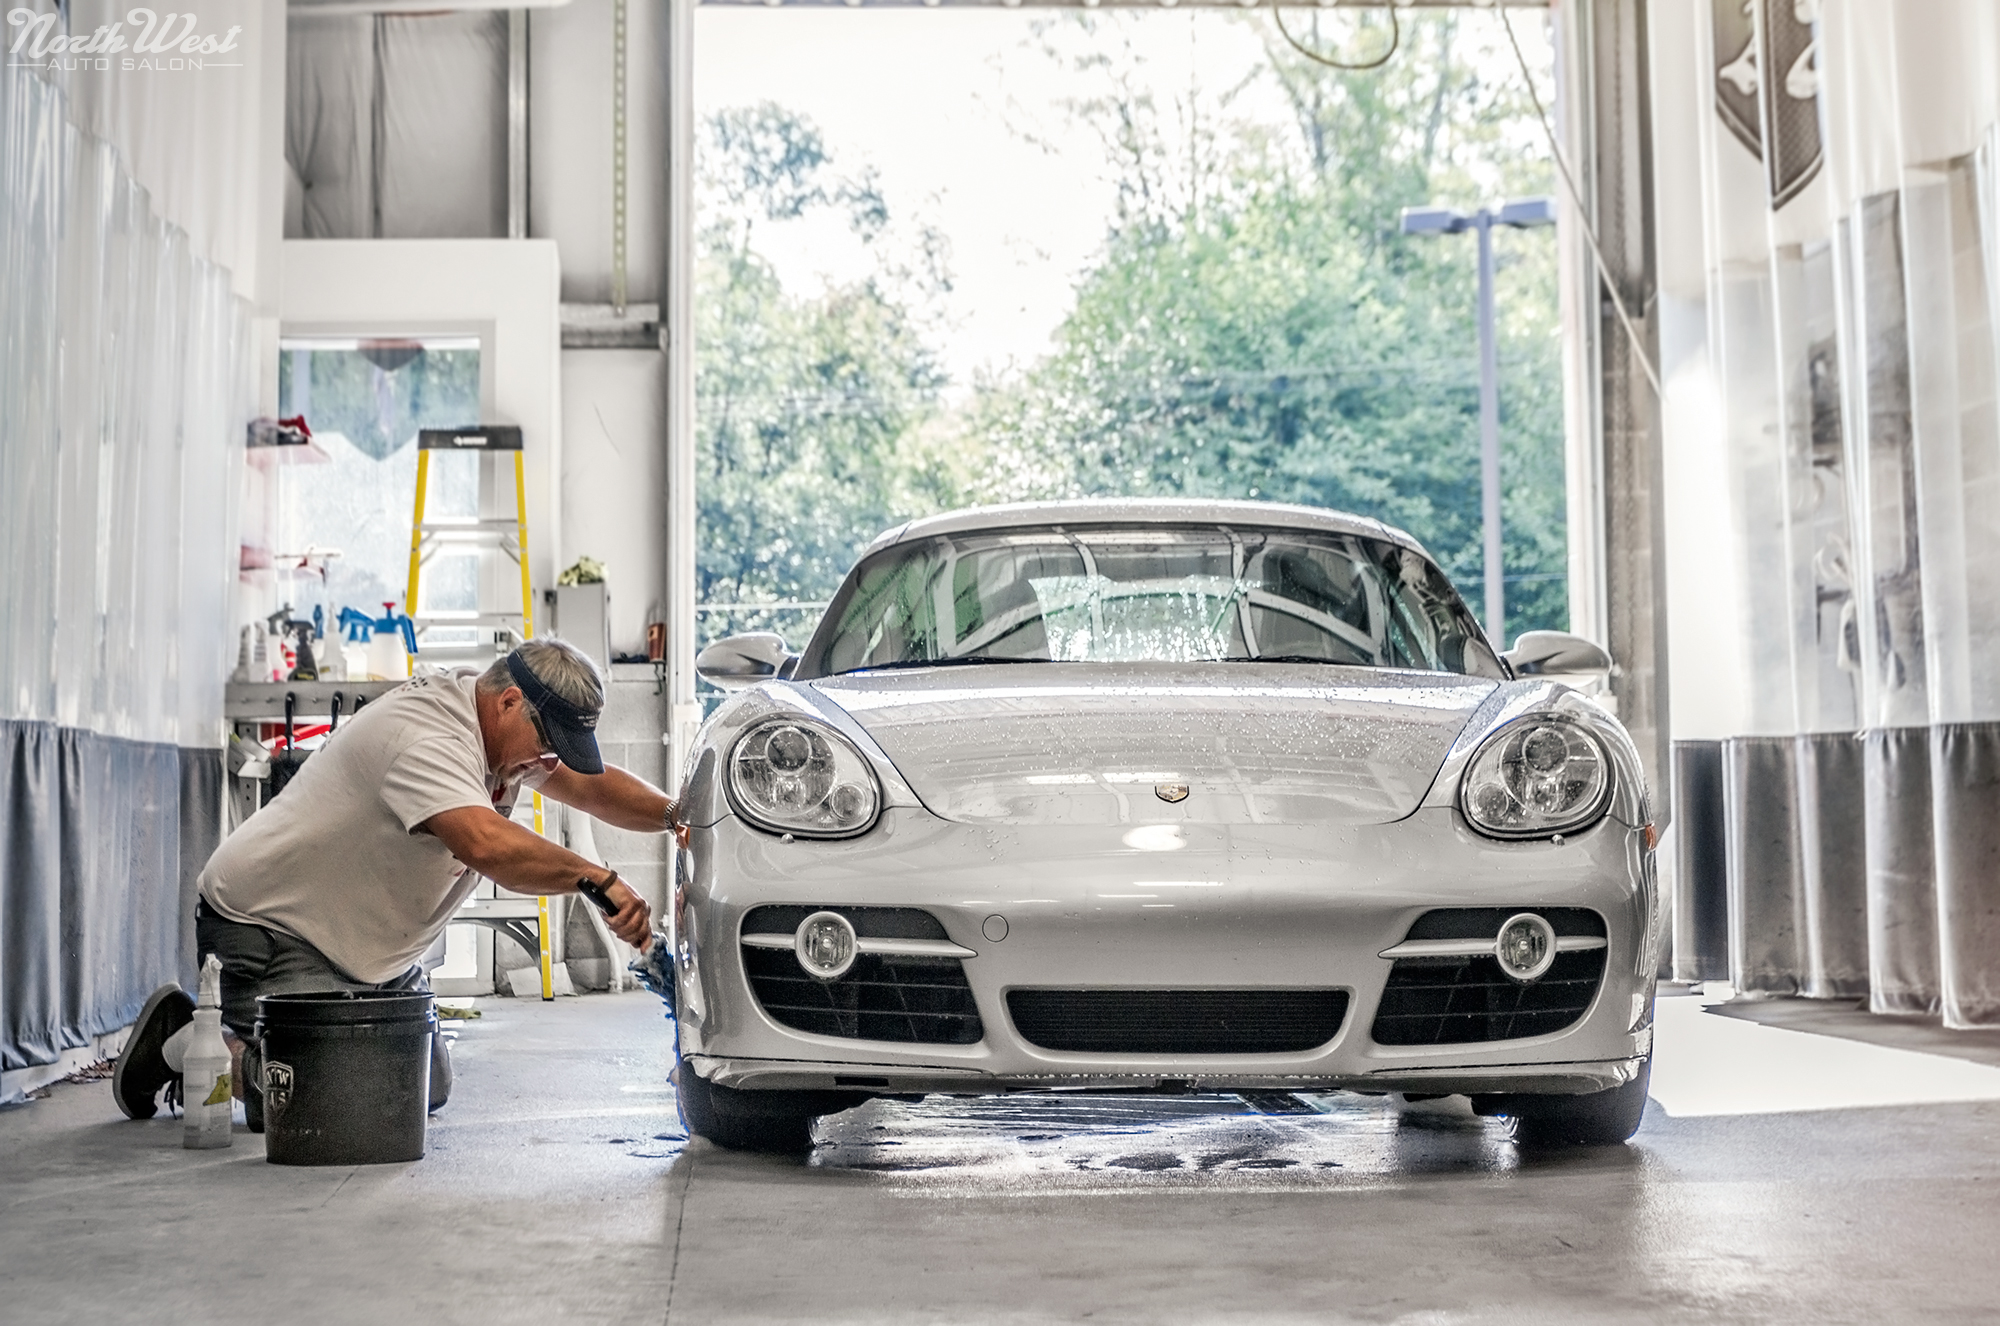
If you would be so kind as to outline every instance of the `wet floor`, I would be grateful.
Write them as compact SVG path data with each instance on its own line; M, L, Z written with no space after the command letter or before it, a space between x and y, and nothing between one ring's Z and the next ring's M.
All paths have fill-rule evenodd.
M224 1313L316 1322L378 1320L635 1322L1989 1320L2000 1305L2000 1068L1931 1035L1920 1052L1882 1041L1717 1015L1690 999L1662 1002L1655 1102L1632 1146L1570 1155L1523 1155L1501 1122L1472 1117L1462 1100L1408 1104L1344 1094L1087 1098L1052 1096L876 1102L828 1121L806 1160L739 1155L681 1139L664 1075L666 1043L657 1003L637 996L540 1003L494 1000L458 1043L458 1096L433 1122L430 1156L415 1165L293 1171L263 1163L261 1140L243 1132L228 1153L182 1152L170 1121L122 1122L101 1083L60 1087L44 1102L0 1112L0 1294L9 1320L181 1320Z
M1346 1095L1294 1095L1272 1092L1248 1096L931 1098L920 1104L876 1102L822 1125L810 1167L929 1177L931 1181L968 1190L1007 1188L1067 1192L1131 1186L1137 1176L1149 1176L1154 1186L1251 1190L1340 1188L1390 1175L1512 1170L1520 1161L1503 1123L1475 1118L1461 1099L1404 1106L1397 1100Z

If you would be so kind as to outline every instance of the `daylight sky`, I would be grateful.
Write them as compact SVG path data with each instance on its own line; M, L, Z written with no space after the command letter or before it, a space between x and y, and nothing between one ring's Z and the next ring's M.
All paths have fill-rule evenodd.
M1112 202L1102 151L1090 130L1072 126L1060 103L1078 94L1078 81L1039 51L1032 26L1050 19L1017 10L797 10L720 7L696 10L697 113L770 100L807 115L821 127L839 172L876 168L890 207L904 221L918 216L949 237L954 288L949 300L945 364L960 385L980 366L998 369L1038 357L1070 302L1075 278L1100 242ZM1218 91L1241 83L1265 58L1254 31L1213 12L1152 14L1129 26L1163 99L1185 91L1190 83ZM866 272L867 261L836 215L760 229L758 245L795 289ZM1270 93L1269 115L1285 114Z
M696 10L696 99L698 115L769 100L806 115L820 127L838 173L875 169L893 215L907 226L921 220L948 236L954 283L938 348L959 392L978 370L1000 371L1035 360L1070 304L1076 277L1099 246L1114 201L1104 153L1092 130L1074 121L1063 104L1098 87L1045 53L1041 34L1070 21L1049 10L780 8L716 6ZM1106 28L1109 42L1129 42L1145 82L1163 107L1194 99L1211 110L1227 96L1231 114L1279 126L1293 121L1273 80L1263 76L1268 12L1248 16L1210 11L1122 11ZM828 213L797 223L759 225L756 242L791 288L804 292L867 273L872 263L837 215ZM1516 25L1531 60L1546 68L1547 48L1541 24L1517 18ZM1056 38L1074 55L1086 46L1057 27ZM1511 60L1493 76L1515 78ZM1350 20L1328 18L1330 35Z

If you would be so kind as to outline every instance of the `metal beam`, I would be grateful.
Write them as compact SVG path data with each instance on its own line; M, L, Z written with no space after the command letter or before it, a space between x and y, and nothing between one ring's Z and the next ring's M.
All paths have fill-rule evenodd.
M508 11L507 158L508 205L507 210L507 234L510 239L528 238L529 160L528 150L529 98L529 23L526 9L516 8Z
M1601 277L1580 228L1571 223L1563 245L1569 449L1572 628L1606 645L1617 666L1610 691L1646 767L1656 822L1664 826L1669 817L1670 780L1661 408L1639 355L1658 363L1646 0L1578 0L1555 9L1561 135L1589 218L1596 230L1606 270ZM1641 345L1635 349L1606 291L1612 282L1629 310Z
M1111 9L1218 8L1230 10L1276 7L1267 0L1180 0L699 0L703 7L912 8L1095 8ZM1396 0L1396 9L1473 8L1549 9L1549 0ZM1285 9L1359 9L1378 10L1390 7L1379 0L1284 0Z
M665 225L659 315L660 344L667 361L665 444L667 683L669 706L669 784L677 786L701 715L696 697L694 663L696 641L695 350L693 332L694 141L693 44L695 0L666 0L662 30L661 70L666 86L667 128L666 153L668 217Z

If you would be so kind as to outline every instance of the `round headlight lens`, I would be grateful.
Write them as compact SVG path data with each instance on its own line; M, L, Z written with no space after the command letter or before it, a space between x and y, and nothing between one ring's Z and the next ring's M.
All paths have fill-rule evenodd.
M1553 963L1556 955L1556 938L1552 925L1539 915L1524 913L1510 918L1502 926L1497 939L1496 956L1503 971L1509 978L1522 983L1532 982L1544 974Z
M838 913L822 911L807 917L795 933L794 948L798 961L807 973L821 980L834 980L846 973L853 964L857 953L856 934L850 922Z
M776 718L755 723L737 740L729 764L728 784L736 810L753 823L770 831L820 837L842 837L865 831L874 822L881 798L875 775L864 757L845 737L818 723L806 719Z
M1597 821L1608 805L1611 782L1609 755L1599 738L1580 725L1565 718L1536 716L1514 722L1487 739L1469 763L1461 785L1460 806L1468 821L1478 830L1497 837L1535 837L1575 831Z

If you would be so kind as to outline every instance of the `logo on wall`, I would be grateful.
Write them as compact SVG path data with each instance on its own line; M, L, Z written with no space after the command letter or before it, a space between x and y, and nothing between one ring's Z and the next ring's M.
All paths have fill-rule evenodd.
M1717 112L1734 136L1764 163L1772 210L1782 208L1816 176L1823 160L1817 101L1819 80L1814 23L1818 16L1818 0L1712 0Z
M199 72L209 68L241 68L241 60L217 61L214 56L236 54L241 25L232 26L220 35L197 31L198 17L192 13L158 13L148 8L133 8L122 21L98 26L89 33L68 31L69 14L66 5L60 13L14 8L7 15L7 23L17 30L8 49L10 66L70 72Z

